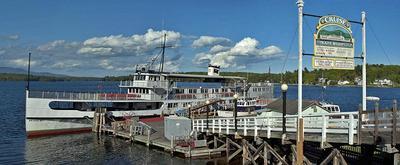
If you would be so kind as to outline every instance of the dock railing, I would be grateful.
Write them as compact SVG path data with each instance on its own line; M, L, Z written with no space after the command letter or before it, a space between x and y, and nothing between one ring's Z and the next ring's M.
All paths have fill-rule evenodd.
M357 134L358 120L358 112L348 112L346 113L334 113L318 115L303 115L304 121L304 133L320 134L321 138L321 143L326 142L327 134L348 134L348 143L353 145L355 135ZM271 137L272 132L282 132L282 116L267 116L263 117L260 116L256 117L237 117L237 128L242 132L244 136L258 136L260 131L266 131L267 138ZM212 118L208 119L193 119L193 129L202 132L209 132L223 134L234 134L234 118ZM286 131L294 133L296 132L297 119L297 115L286 115ZM255 134L249 135L250 131ZM209 129L207 131L207 120Z

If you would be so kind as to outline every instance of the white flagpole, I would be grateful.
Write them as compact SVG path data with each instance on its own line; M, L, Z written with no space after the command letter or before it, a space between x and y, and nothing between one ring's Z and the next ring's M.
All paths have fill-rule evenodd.
M366 80L367 82L366 77L366 14L364 11L361 13L362 19L362 55L363 59L362 72L362 110L365 111L366 111L367 107L366 106L366 96L367 98L366 89L367 87Z
M298 43L299 50L298 59L299 57L298 66L298 118L301 118L302 110L302 55L303 52L302 47L302 43L303 37L302 32L303 8L303 0L299 0L297 1L298 9L298 29L299 27L298 36L299 34Z
M298 71L298 114L297 135L297 143L296 147L297 153L296 158L297 156L297 160L296 164L301 165L299 164L303 164L303 130L302 125L303 127L302 118L302 55L303 57L302 43L303 37L302 32L303 12L303 8L304 4L303 0L299 0L297 1L298 9L298 36L298 44L299 50L298 54L299 58Z

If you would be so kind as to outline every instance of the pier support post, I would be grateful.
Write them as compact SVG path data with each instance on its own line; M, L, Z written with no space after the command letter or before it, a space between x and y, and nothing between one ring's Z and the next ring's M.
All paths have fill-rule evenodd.
M362 123L363 113L362 106L360 103L359 108L358 118L357 133L357 141L360 146L362 143L361 139L362 135Z
M258 136L258 125L257 118L254 118L254 140L255 142Z
M147 144L146 142L147 147L150 147L150 138L151 130L149 129L147 129Z
M174 148L174 144L175 136L172 136L170 143L170 152L173 157Z
M375 104L374 119L374 143L375 145L378 144L378 136L379 118L378 119L379 111L379 104L376 100Z
M229 139L230 138L226 137L226 162L229 163L229 154L230 150Z
M97 127L96 129L97 125L97 112L96 114L97 110L96 109L93 116L92 131L93 132L97 132Z
M269 163L268 158L268 152L269 154L268 148L266 144L266 142L264 142L264 150L263 154L264 158L264 165L268 165L268 161Z
M100 111L99 117L100 117L99 121L99 125L97 133L98 132L100 135L102 131L103 120L103 116L104 116L102 112L102 108Z
M324 148L326 141L326 135L327 121L327 117L324 115L322 115L322 123L323 121L322 128L321 133L322 133L321 137L321 141L320 148Z
M214 142L213 143L214 149L217 149L218 147L217 138L214 134L214 140L213 138Z
M396 165L400 164L400 153L396 153L392 156L394 156L393 159L393 161L394 159L393 164Z
M247 164L248 153L249 151L248 152L248 147L244 139L242 139L242 146L243 150L242 155L242 164L245 165Z
M247 118L243 118L245 119L242 119L242 124L244 121L244 126L243 124L244 130L244 136L247 136L247 126L248 122L247 124Z
M392 116L392 146L395 146L397 142L397 100L393 100Z
M349 120L350 120L349 127L349 138L348 136L349 144L352 145L353 145L354 139L354 116L351 114L350 113Z
M299 120L299 124L298 128L299 128L297 133L298 135L297 143L296 147L297 151L297 160L296 164L301 165L299 164L303 164L303 159L304 161L303 154L304 156L303 152L303 148L304 136L303 131L304 133L304 125L303 118L300 118Z

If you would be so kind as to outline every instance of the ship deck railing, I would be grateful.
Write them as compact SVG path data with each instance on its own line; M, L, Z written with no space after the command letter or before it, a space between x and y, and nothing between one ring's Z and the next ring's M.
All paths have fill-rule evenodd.
M234 94L234 92L220 92L218 93L199 93L181 94L170 94L168 97L168 99L179 100L196 99L211 99L228 98L232 98Z
M29 91L28 99L29 98L37 98L50 99L71 100L153 100L160 99L160 96L152 94L137 94L115 93L107 93L85 92L69 92L47 91Z

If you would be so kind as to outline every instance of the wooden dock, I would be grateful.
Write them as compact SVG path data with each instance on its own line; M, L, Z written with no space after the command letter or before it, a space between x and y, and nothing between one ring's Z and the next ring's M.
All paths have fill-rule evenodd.
M144 123L150 127L144 129L143 134L134 134L131 128L129 132L129 130L122 130L115 127L103 127L102 130L103 133L112 135L126 139L128 139L134 142L138 142L147 145L148 147L159 148L174 154L180 155L187 158L196 157L212 157L221 156L226 149L224 147L216 148L201 147L197 148L193 147L193 149L190 144L186 147L180 146L177 143L178 140L169 140L164 137L164 130L163 121L151 122ZM118 123L113 123L116 124Z
M296 153L297 115L286 115L286 133L283 137L282 116L258 116L230 118L212 117L191 119L191 132L189 136L179 137L174 137L170 140L165 137L164 126L164 120L148 121L139 121L138 118L121 121L106 122L105 117L105 110L98 110L94 116L93 131L131 140L133 142L144 144L149 147L158 148L173 154L187 158L201 157L205 158L225 156L228 163L234 159L243 159L243 164L289 164L294 162L298 163ZM303 115L302 120L304 134L303 138L306 143L319 145L319 152L331 152L322 156L326 159L318 158L317 163L327 164L332 163L346 164L346 158L350 158L354 161L363 163L380 162L392 163L400 160L400 155L398 151L400 147L400 141L397 133L400 129L400 117L397 110L397 103L395 100L393 110L381 110L377 107L374 111L366 111L312 115ZM376 152L386 154L384 160L376 159ZM304 153L303 163L312 164ZM357 153L342 148L358 149ZM382 146L388 147L385 152ZM196 141L201 143L195 145Z

